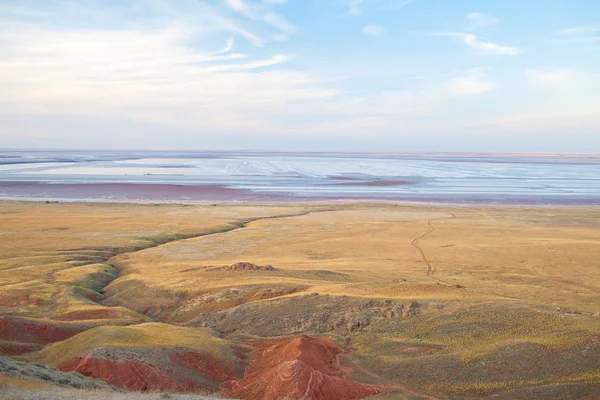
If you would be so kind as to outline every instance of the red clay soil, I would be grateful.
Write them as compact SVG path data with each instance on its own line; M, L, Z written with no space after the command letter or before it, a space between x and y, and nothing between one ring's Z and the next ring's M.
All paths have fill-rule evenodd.
M246 371L246 375L242 380L225 382L222 386L226 388L226 396L248 400L271 400L280 399L283 393L287 399L320 400L334 399L343 400L359 399L380 392L382 387L360 383L347 378L352 371L348 368L340 365L338 357L343 351L337 344L330 340L323 338L314 338L302 335L297 337L261 342L255 346L253 357Z
M171 392L184 393L203 393L218 390L220 383L236 378L235 372L225 367L221 367L207 356L190 351L175 353L171 358L172 364L159 367L134 359L122 361L107 359L99 359L88 356L67 361L59 365L58 369L65 372L78 372L89 377L100 379L110 384L129 391ZM196 381L191 377L197 377Z
M199 373L211 381L219 384L228 380L235 379L236 373L229 368L225 368L219 365L206 356L198 353L187 351L189 352L180 352L175 354L175 358L184 364L185 367L194 371L195 373Z
M40 344L44 345L55 342L61 341L69 338L83 331L85 329L48 323L38 320L7 316L0 316L0 340Z
M59 365L60 370L66 372L78 372L89 377L100 379L112 385L131 391L152 391L175 392L195 392L203 390L197 383L187 379L175 379L174 376L166 373L146 364L136 360L130 360L121 362L105 359L97 359L89 357L84 357L86 358L73 360Z

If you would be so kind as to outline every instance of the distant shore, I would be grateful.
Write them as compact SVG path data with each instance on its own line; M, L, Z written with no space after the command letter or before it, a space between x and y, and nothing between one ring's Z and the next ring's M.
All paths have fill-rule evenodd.
M476 196L463 195L459 197L447 196L399 195L387 194L386 196L366 195L360 192L355 195L333 196L308 195L304 196L273 192L263 193L247 190L230 188L220 185L183 185L115 183L71 184L53 184L34 182L0 182L0 200L19 201L39 201L123 203L153 204L151 203L170 204L292 204L296 203L311 204L338 203L342 204L360 202L392 204L459 205L467 206L471 205L494 206L508 205L519 206L600 206L600 198L579 198L570 196L563 198L533 196L529 198L522 196L507 197L486 195ZM366 185L385 185L385 183L373 182ZM352 182L347 187L360 185Z

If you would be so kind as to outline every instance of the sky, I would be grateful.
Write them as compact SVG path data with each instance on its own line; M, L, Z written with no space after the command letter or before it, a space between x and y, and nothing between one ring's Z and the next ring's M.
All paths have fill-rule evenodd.
M594 0L58 0L0 0L0 148L49 148L156 149L160 148L373 151L600 153L600 1Z

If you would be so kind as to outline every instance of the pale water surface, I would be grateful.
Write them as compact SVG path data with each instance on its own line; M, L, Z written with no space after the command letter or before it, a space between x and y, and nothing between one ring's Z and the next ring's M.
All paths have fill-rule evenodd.
M225 200L245 199L287 199L371 199L466 203L587 204L600 204L600 160L593 156L566 157L562 156L406 154L398 155L230 152L117 151L0 151L0 198L59 198L63 199L100 198L158 198L172 200L203 200L201 191L191 197L172 190L173 185L190 186L207 189L223 188L228 190ZM105 196L98 192L79 192L76 185L99 185L115 184ZM166 185L153 196L138 194L139 184ZM68 185L69 190L58 190Z

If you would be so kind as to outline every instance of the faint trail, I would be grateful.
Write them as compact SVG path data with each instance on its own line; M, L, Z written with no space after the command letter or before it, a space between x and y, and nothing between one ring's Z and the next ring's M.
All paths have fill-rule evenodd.
M441 218L428 220L429 230L413 240L411 243L419 252L421 255L423 260L426 264L428 268L426 274L426 275L435 280L441 283L449 285L455 284L454 283L440 279L435 276L437 271L437 266L433 262L428 259L426 254L423 249L419 246L419 242L426 237L432 233L436 230L433 222L437 221L450 220L456 219L458 217L453 213L449 213L450 217ZM508 296L496 293L487 293L479 291L475 289L469 288L471 292L479 294L486 296L491 294L495 296L510 300L515 300L522 301L523 299L515 297Z
M448 213L452 216L442 218L434 219L430 219L427 223L429 227L429 230L413 240L411 243L419 252L421 255L423 260L426 264L428 268L426 274L428 276L433 276L437 273L437 268L435 264L428 259L426 254L423 249L419 246L419 242L427 236L434 232L436 228L433 224L434 221L450 220L458 218L454 213Z

